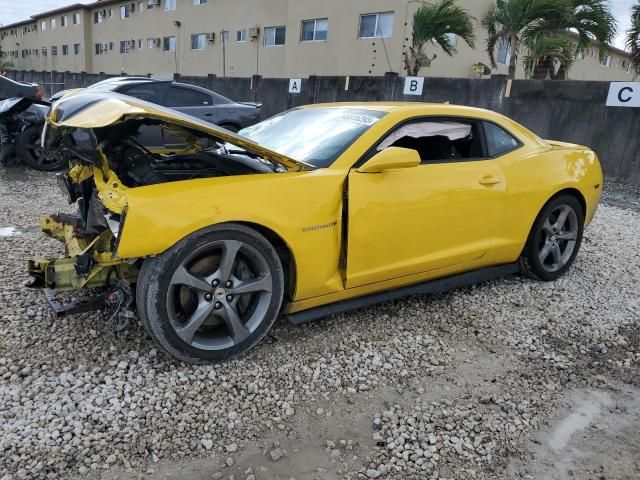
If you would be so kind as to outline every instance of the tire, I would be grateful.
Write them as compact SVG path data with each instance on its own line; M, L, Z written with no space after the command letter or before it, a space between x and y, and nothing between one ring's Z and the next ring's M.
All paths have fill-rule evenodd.
M57 171L63 169L66 164L66 160L60 156L45 156L39 144L43 126L41 125L33 125L26 128L20 135L18 140L17 151L18 156L21 162L35 170L42 171Z
M521 258L521 264L525 273L534 278L544 281L552 281L558 279L567 272L573 263L579 251L583 236L585 214L579 201L573 196L569 194L560 194L549 201L543 208L536 219L531 231Z
M232 124L221 124L220 127L230 131L234 133L236 133L241 129L237 126Z
M230 223L199 231L184 239L161 255L146 260L139 274L136 294L141 322L152 338L169 354L186 362L204 364L221 362L248 352L266 335L278 316L283 299L284 275L280 260L273 246L260 233L241 225Z

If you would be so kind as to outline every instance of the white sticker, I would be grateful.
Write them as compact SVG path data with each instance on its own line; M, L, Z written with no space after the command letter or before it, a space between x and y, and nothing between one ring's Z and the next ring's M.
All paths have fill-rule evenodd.
M424 78L422 77L406 77L405 81L404 90L404 95L415 95L419 96L423 94Z
M302 87L302 79L290 79L289 86L289 93L296 94L297 94L301 93Z
M606 104L606 106L627 107L640 107L640 82L611 82L610 88Z

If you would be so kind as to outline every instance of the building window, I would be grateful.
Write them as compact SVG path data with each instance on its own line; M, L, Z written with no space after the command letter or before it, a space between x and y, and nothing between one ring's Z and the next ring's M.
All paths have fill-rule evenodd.
M176 0L164 0L164 11L172 11L176 9Z
M144 2L140 1L138 3L138 12L140 13L144 11Z
M73 16L73 23L74 25L78 25L80 22L80 14L78 13L74 13Z
M47 47L42 47L42 56L47 56Z
M57 19L53 18L50 20L51 26L51 28L52 30L56 28L56 20Z
M129 41L127 40L123 41L120 41L120 52L121 54L125 54L129 53Z
M144 47L144 40L142 39L138 39L138 47L139 49L143 49Z
M380 13L368 14L360 16L360 21L359 38L383 38L392 37L393 29L394 12L382 12Z
M176 38L175 36L171 36L169 37L164 37L163 40L163 51L167 51L174 52L176 49Z
M241 29L236 32L236 38L237 42L245 42L246 40L246 29Z
M499 65L500 64L506 65L510 59L510 40L505 38L501 38L498 43L498 49L496 61Z
M228 44L229 40L229 31L222 31L221 34L221 42L224 44Z
M151 49L155 47L156 45L156 40L152 38L148 38L147 41L147 48Z
M103 48L103 44L99 43L96 43L95 46L95 53L96 55L100 55L103 54L104 50Z
M607 54L604 54L601 60L601 64L607 67L610 67L611 63L611 56Z
M324 19L319 19L307 20L302 22L301 37L301 41L324 41L327 37L327 33L328 21L325 17Z
M97 24L102 23L103 19L103 16L101 11L98 11L94 12L94 24Z
M584 52L582 49L578 49L575 56L576 60L580 60L584 59Z
M621 63L621 68L628 72L630 69L630 62L627 60L623 59Z
M51 49L51 55L53 56L57 56L58 52L57 50L57 46L52 46Z
M60 16L61 22L60 21L61 27L66 27L67 25L67 15Z
M47 30L47 26L46 21L42 20L44 21L41 21L41 31L45 31Z
M80 53L80 45L81 44L77 43L73 45L74 50L74 54L77 55Z
M264 46L278 46L285 45L286 30L286 26L279 26L277 27L266 27L264 30Z
M199 5L206 4L207 2L207 0L193 0L193 5Z
M202 33L200 34L192 34L191 37L191 48L194 50L204 50L206 46L206 34Z
M114 42L109 42L109 50L113 50L114 48Z
M62 45L62 55L64 56L68 55L68 49L69 51L68 45Z
M129 18L130 14L129 7L127 6L121 6L120 9L120 18L123 19Z
M113 8L109 8L108 11L108 16L110 19L113 15Z

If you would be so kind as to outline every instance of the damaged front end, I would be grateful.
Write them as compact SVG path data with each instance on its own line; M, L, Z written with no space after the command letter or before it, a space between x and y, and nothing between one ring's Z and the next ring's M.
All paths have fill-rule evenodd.
M28 260L27 269L33 280L28 286L43 289L56 316L104 308L110 308L112 321L119 326L125 325L134 301L134 286L143 258L124 258L118 254L118 247L125 231L128 207L127 192L136 188L184 180L302 170L309 167L264 148L244 138L189 116L133 98L111 93L80 93L61 100L52 107L42 135L42 147L47 152L54 152L71 160L69 173L58 174L58 184L69 203L77 205L77 212L42 216L40 225L44 234L64 244L64 258L36 258ZM93 293L89 299L64 304L54 298L58 293L89 289Z

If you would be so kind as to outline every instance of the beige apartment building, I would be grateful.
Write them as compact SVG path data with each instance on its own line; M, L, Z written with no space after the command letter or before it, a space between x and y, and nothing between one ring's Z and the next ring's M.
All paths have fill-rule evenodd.
M140 0L121 1L103 0L85 5L76 4L36 15L24 21L0 27L0 44L6 58L19 70L65 71L94 73L171 75L175 72L185 75L251 76L257 74L267 77L306 77L310 75L382 75L389 70L403 75L403 50L410 40L412 15L424 1L418 0ZM486 34L480 20L495 0L458 0L477 20L477 41L475 50L454 37L458 53L450 58L434 47L428 47L439 56L421 75L444 77L473 77L473 64L489 62L485 50ZM582 80L630 81L634 78L627 53L612 47L602 62L595 46L578 58L570 72L570 78ZM499 66L492 73L506 73L509 60L507 45L501 45L497 52ZM524 79L524 71L519 64L517 76Z

